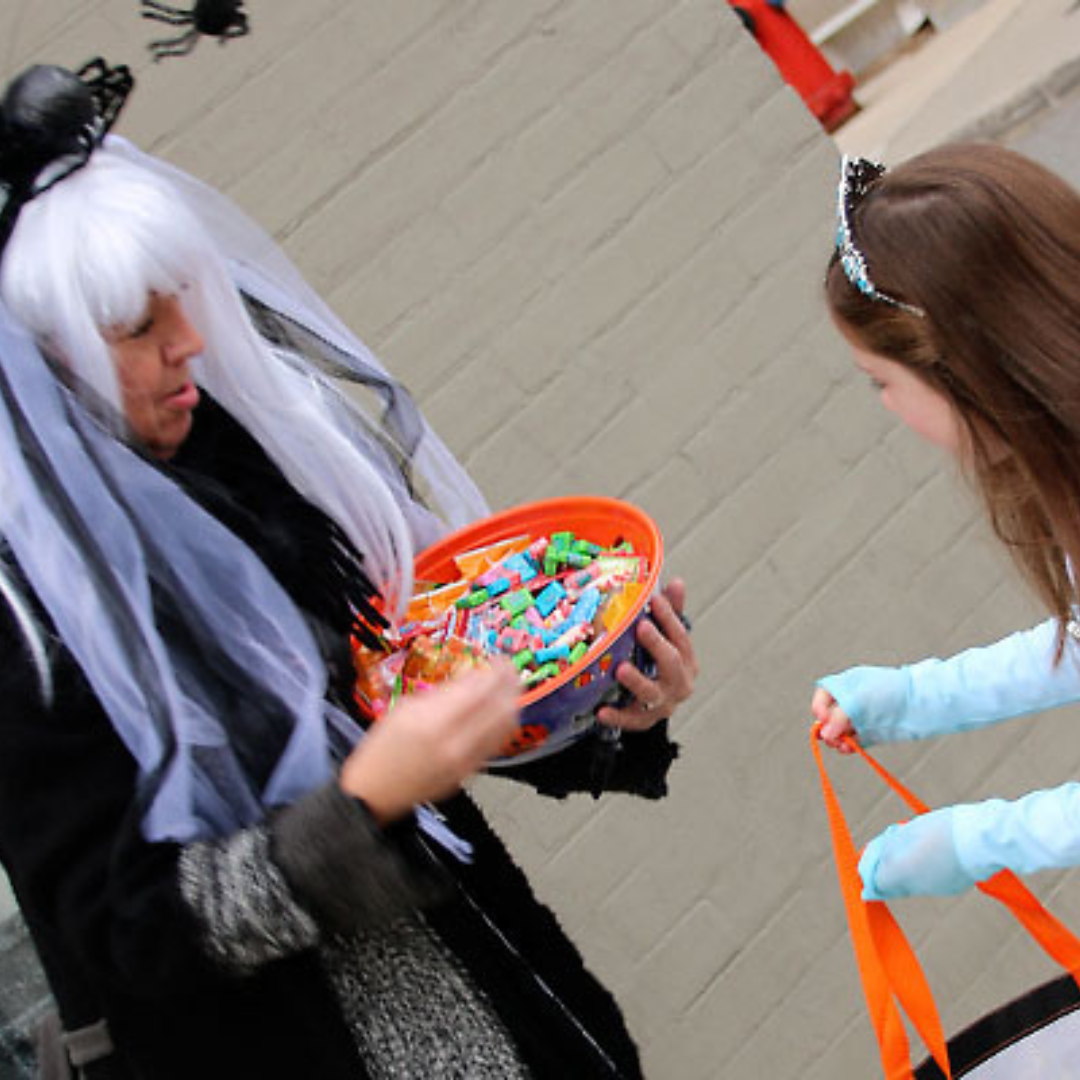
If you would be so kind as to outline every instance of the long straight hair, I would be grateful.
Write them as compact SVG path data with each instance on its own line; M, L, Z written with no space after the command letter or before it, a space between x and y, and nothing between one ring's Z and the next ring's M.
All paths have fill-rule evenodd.
M326 781L360 729L328 699L326 661L306 616L252 548L159 469L129 432L105 330L139 324L151 293L176 294L206 347L191 365L193 377L263 446L295 489L334 520L364 560L367 576L387 600L387 615L397 615L411 592L413 548L449 521L412 493L413 467L459 517L483 506L479 494L403 392L353 336L326 313L273 242L219 195L113 138L89 163L24 207L0 264L0 548L0 597L22 632L47 700L52 647L37 619L41 610L79 667L138 769L135 805L148 840L176 840L225 835ZM382 416L348 400L330 379L336 373L373 388L384 404ZM236 281L261 317L278 313L292 320L295 339L266 324L272 344L258 335Z
M1017 153L995 145L950 144L925 153L883 174L852 212L852 230L876 288L924 311L924 317L864 296L849 281L834 254L825 283L828 306L843 333L862 348L906 366L947 399L960 423L963 441L961 465L983 501L993 528L1036 593L1060 622L1058 656L1079 590L1072 571L1080 572L1080 194L1054 173Z
M144 312L150 292L179 294L186 313L203 337L206 349L193 363L194 378L256 437L292 484L340 526L364 558L369 576L386 596L391 612L398 611L411 592L413 541L399 499L357 444L348 415L350 407L335 388L312 370L281 361L258 335L210 237L159 177L102 148L85 167L25 207L0 264L0 295L14 316L27 327L50 355L122 420L122 401L104 329L135 324Z

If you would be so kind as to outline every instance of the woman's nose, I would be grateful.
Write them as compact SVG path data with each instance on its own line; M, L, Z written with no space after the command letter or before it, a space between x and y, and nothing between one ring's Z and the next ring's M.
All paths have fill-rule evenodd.
M203 351L204 345L202 337L178 304L167 340L163 350L166 362L176 365L187 361Z

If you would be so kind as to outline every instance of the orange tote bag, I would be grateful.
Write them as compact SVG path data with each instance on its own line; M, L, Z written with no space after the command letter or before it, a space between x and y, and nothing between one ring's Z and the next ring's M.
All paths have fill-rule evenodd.
M1002 871L976 887L1005 906L1052 959L1069 973L1033 989L946 1040L935 1001L921 967L903 931L884 902L862 900L857 852L825 766L816 723L811 730L812 748L820 775L839 881L869 1015L879 1046L885 1080L932 1080L970 1077L979 1080L1021 1080L1080 1076L1080 940L1051 915L1011 871ZM927 807L852 739L849 744L916 814L927 813ZM924 1042L931 1056L914 1068L901 1010Z

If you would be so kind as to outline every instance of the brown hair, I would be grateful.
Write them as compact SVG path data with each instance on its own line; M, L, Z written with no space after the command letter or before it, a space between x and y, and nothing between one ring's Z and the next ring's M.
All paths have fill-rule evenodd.
M862 348L909 367L951 402L965 441L964 467L983 499L995 531L1043 601L1060 621L1059 654L1078 589L1069 576L1069 562L1080 576L1080 192L1032 160L996 145L952 144L927 152L885 173L851 212L851 230L876 288L925 312L925 318L862 294L849 281L834 254L825 284L828 305L842 332Z

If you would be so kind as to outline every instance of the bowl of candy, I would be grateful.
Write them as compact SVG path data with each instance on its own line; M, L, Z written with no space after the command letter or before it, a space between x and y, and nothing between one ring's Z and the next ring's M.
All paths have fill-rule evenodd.
M420 554L415 563L416 588L404 622L388 633L385 657L358 656L357 701L376 718L401 695L435 684L495 655L508 657L523 679L519 731L491 765L511 766L546 756L574 743L594 725L596 708L619 697L621 689L613 674L621 662L635 656L635 628L657 586L663 558L662 536L651 518L634 505L608 497L582 496L538 501L508 509L450 534Z

